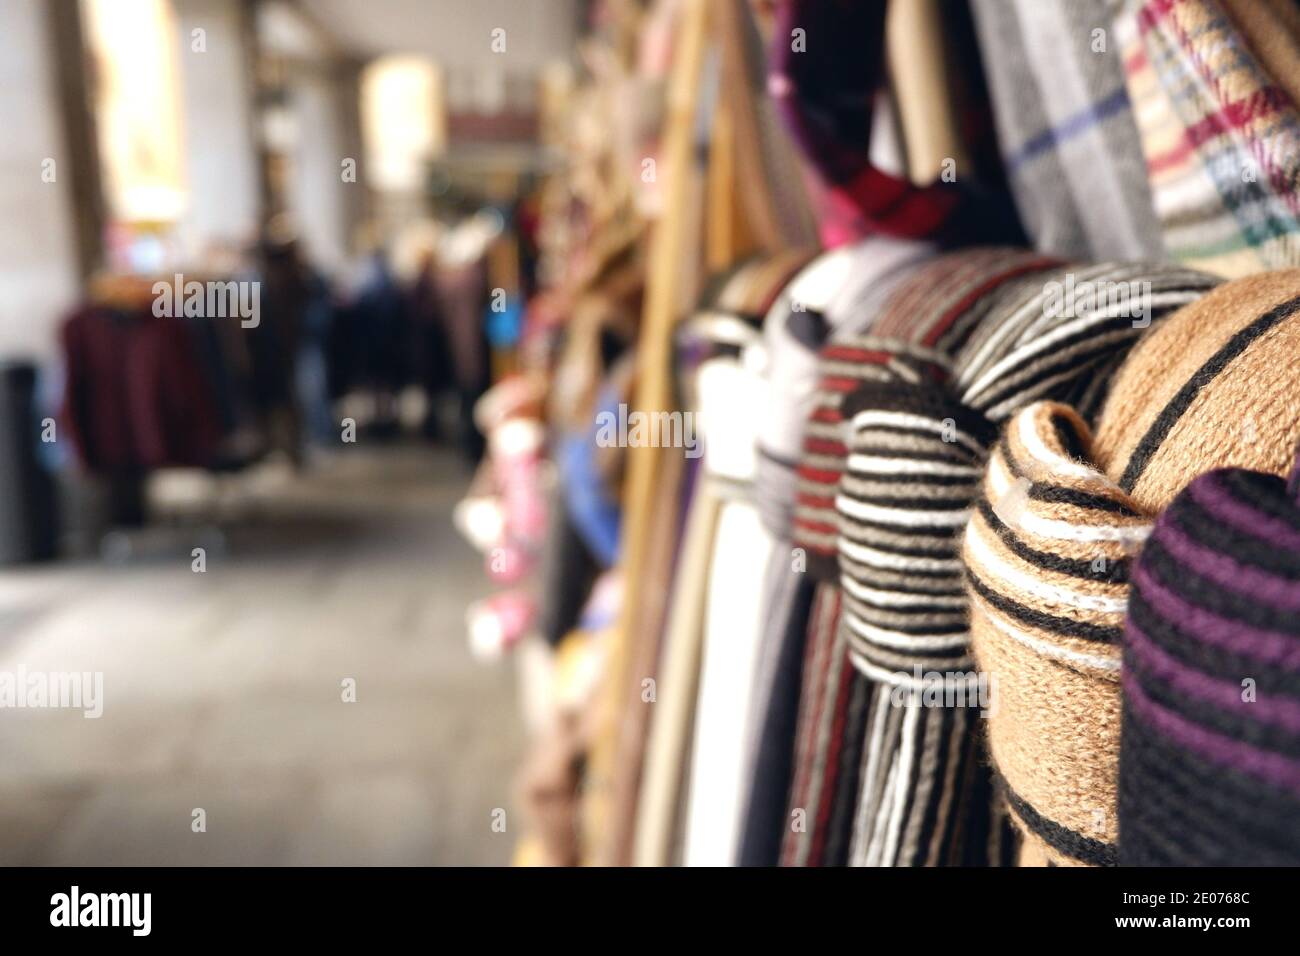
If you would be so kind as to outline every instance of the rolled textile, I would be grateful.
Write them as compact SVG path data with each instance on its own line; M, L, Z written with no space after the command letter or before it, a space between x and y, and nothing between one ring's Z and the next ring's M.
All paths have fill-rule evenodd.
M1300 13L1291 0L1124 0L1116 14L1115 33L1121 45L1129 94L1145 153L1155 206L1169 254L1180 261L1229 277L1300 264Z
M841 517L840 563L851 651L858 667L869 676L894 683L917 666L959 671L970 667L964 591L958 554L987 453L1001 426L1020 407L1045 397L1074 402L1084 416L1096 415L1112 372L1145 330L1215 287L1218 278L1176 265L1124 263L1061 267L1002 282L978 301L983 313L935 384L903 377L861 388L845 401L845 415L850 419L848 468L836 503ZM949 257L955 263L972 255L961 253ZM923 354L912 361L934 361Z
M1130 106L1118 44L1111 39L1111 5L1104 0L1070 0L1048 3L1037 0L973 0L972 9L978 30L1001 150L1016 205L1033 246L1044 253L1089 260L1163 258L1163 243L1153 207L1145 160Z
M748 793L737 860L743 865L776 865L784 826L804 648L814 584L805 571L806 551L791 542L797 479L796 470L810 409L818 400L818 356L825 339L858 332L874 319L891 290L913 269L936 253L934 243L871 237L822 255L789 285L764 322L764 358L762 375L767 394L758 426L754 498L775 543L763 581L760 616L762 624L752 704L744 719Z
M933 243L872 237L827 254L793 282L764 325L764 377L768 384L767 414L760 419L755 494L766 524L777 540L765 575L760 617L762 628L752 705L744 719L748 791L738 861L749 866L776 864L788 798L795 718L802 670L803 645L813 587L812 576L804 573L810 559L803 542L791 543L796 461L805 438L804 425L809 406L838 398L818 390L818 345L824 337L840 338L869 324L895 285L936 251Z
M842 402L866 382L885 384L895 379L906 364L900 353L930 367L924 374L931 377L944 365L944 356L968 335L978 316L980 297L1003 282L1054 266L1056 260L1023 250L993 247L946 255L914 269L892 292L868 335L828 347L823 353L824 382L806 431L796 508L795 545L805 552L809 575L838 588L840 517L834 503L847 463ZM861 736L844 732L849 710L861 713L863 689L848 664L839 623L839 596L818 602L832 611L812 621L804 669L789 813L802 815L807 827L785 832L782 861L792 866L842 862L847 858L847 828L851 824Z
M999 859L1005 846L995 838L997 813L978 766L976 718L991 707L988 688L980 684L970 657L967 607L958 552L988 451L1001 425L1017 409L1043 396L1075 401L1086 414L1095 414L1114 368L1146 329L1215 286L1217 278L1175 265L1105 264L1065 267L1002 280L972 302L976 322L942 369L927 382L924 371L939 358L897 349L895 380L861 388L844 403L850 422L848 467L836 504L841 516L840 561L846 648L855 667L874 684L871 718L863 734L872 743L865 755L851 862L867 865L923 865L966 860L988 834ZM953 254L954 269L972 253Z
M1119 738L1119 653L1130 555L1150 529L1138 506L1102 472L1081 462L1092 459L1085 422L1068 406L1039 402L1016 415L989 463L984 495L967 529L964 556L969 575L972 639L981 672L990 681L996 701L987 723L990 748L1014 821L1023 833L1029 856L1056 864L1114 865L1117 860L1114 791Z
M1290 470L1300 432L1300 369L1293 360L1300 342L1300 270L1285 270L1228 282L1181 310L1142 340L1118 372L1094 434L1073 408L1050 402L1035 403L1012 418L989 463L980 500L966 533L963 553L969 579L972 643L979 666L995 686L995 703L987 724L991 756L1031 857L1057 865L1113 865L1123 854L1116 793L1120 758L1121 640L1131 580L1142 580L1140 601L1158 599L1163 574L1133 560L1150 533L1151 521L1198 475L1224 467L1249 468L1279 476ZM1182 627L1200 627L1199 613L1214 612L1213 593L1184 599ZM1123 681L1141 691L1150 661L1133 659ZM1212 705L1188 699L1182 704L1201 721L1215 720ZM1249 628L1230 626L1216 635L1248 646ZM1208 803L1231 791L1219 786L1195 797ZM1138 614L1135 626L1145 635L1151 619ZM1194 846L1201 836L1188 831L1181 837ZM1231 529L1213 525L1215 536L1231 536Z
M903 283L892 286L869 335L865 326L858 335L841 337L826 346L819 357L821 379L805 429L799 466L793 533L795 546L805 550L809 574L822 580L837 581L839 520L834 498L846 466L843 401L866 382L887 383L895 379L893 344L906 345L909 335L915 336L913 352L922 361L944 361L940 358L969 332L976 316L970 307L986 289L1015 276L1052 267L1058 261L1023 250L991 247L946 255L910 272ZM927 306L932 313L928 322L917 317Z
M1221 469L1196 478L1160 516L1135 565L1124 634L1119 782L1119 864L1149 866L1300 865L1300 594L1300 463L1298 459L1287 482L1275 475L1241 469Z

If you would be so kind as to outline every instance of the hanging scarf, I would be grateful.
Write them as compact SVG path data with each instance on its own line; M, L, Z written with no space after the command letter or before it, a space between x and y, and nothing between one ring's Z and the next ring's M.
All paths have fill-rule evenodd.
M950 322L965 333L931 355L897 347L893 352L894 381L860 388L844 407L850 421L848 467L836 502L842 525L839 553L844 603L844 644L855 669L869 681L865 741L851 862L864 865L923 865L1003 858L996 817L977 766L975 718L986 706L973 670L958 550L987 454L1002 424L1018 407L1043 396L1068 397L1090 412L1099 405L1110 372L1147 327L1203 293L1217 280L1179 267L1132 264L1058 268L1026 274L999 263L965 300ZM950 256L950 275L966 265L978 274L988 253L971 252Z
M1276 477L1290 470L1300 429L1300 374L1294 360L1300 341L1300 269L1245 278L1221 286L1177 313L1142 341L1117 374L1094 437L1081 416L1063 404L1035 403L1013 417L989 464L980 500L965 536L974 653L982 673L995 684L995 703L987 724L991 754L1015 822L1025 837L1024 862L1106 866L1125 858L1125 824L1116 811L1121 755L1121 684L1132 706L1125 718L1140 736L1191 754L1187 769L1207 752L1250 766L1259 726L1267 727L1279 708L1223 714L1221 701L1187 696L1184 684L1175 714L1166 680L1190 680L1219 694L1234 664L1220 657L1201 661L1199 679L1188 670L1170 670L1147 636L1174 655L1211 635L1249 653L1250 630L1199 616L1195 608L1219 614L1213 593L1194 592L1193 566L1175 585L1163 548L1176 539L1186 508L1170 509L1159 547L1144 549L1154 517L1171 505L1195 475L1221 468L1251 468ZM1178 777L1126 802L1137 833L1133 861L1154 861L1160 845L1159 829L1140 834L1165 799L1203 807L1230 792L1231 782L1179 797L1187 777ZM1205 825L1192 810L1160 826L1181 826L1180 845L1201 854L1225 833L1258 828L1255 807L1237 803L1222 824ZM1232 529L1210 520L1199 531L1233 553ZM1137 640L1120 653L1131 590ZM1289 664L1277 657L1260 663L1261 687L1278 688L1268 669ZM1279 591L1237 596L1238 607L1270 601ZM1276 786L1277 778L1257 774L1246 786ZM1139 735L1133 766L1149 769ZM1165 624L1154 622L1147 610L1157 602ZM1281 756L1294 760L1297 750L1283 746ZM1262 494L1254 507L1278 500Z
M1153 196L1168 251L1177 260L1229 277L1300 264L1300 11L1291 0L1125 0L1116 16L1115 33L1121 45L1129 93L1147 161Z
M892 293L870 333L823 351L823 400L814 410L807 429L796 507L795 544L806 555L808 574L822 581L807 637L796 745L795 768L789 804L792 822L784 838L782 861L788 865L820 865L846 862L856 794L861 736L845 728L862 726L865 686L848 663L839 622L840 610L838 547L842 517L836 512L836 496L847 465L843 401L868 381L885 386L900 374L935 376L945 354L968 334L973 324L968 313L982 295L1002 282L1052 266L1056 261L1020 250L991 248L947 255L916 270Z
M1120 864L1195 866L1248 865L1297 866L1300 858L1300 683L1300 463L1298 459L1288 482L1272 474L1236 468L1217 470L1196 478L1159 517L1134 569L1124 639L1118 804Z
M841 0L784 0L778 7L769 54L768 88L780 115L826 192L819 213L823 243L830 248L869 234L906 238L943 238L956 243L978 237L1016 242L1021 236L1008 196L992 176L978 161L955 170L955 178L919 185L876 164L872 154L873 109L884 86L886 4ZM970 152L978 157L985 138L978 135L986 124L977 109L959 118ZM969 25L954 12L944 26L955 35L969 32ZM978 84L979 76L964 77L953 85Z
M1163 258L1163 246L1151 199L1146 167L1125 86L1119 47L1111 35L1111 16L1106 0L1078 0L1068 3L1044 3L1039 0L972 0L997 127L999 143L1016 204L1034 247L1046 253L1092 260Z
M825 343L860 331L875 318L892 289L937 251L932 243L871 237L826 254L790 284L777 308L764 323L768 399L758 422L756 500L767 527L777 541L763 579L760 618L763 624L752 705L745 716L747 773L750 781L737 860L743 865L775 865L785 824L804 649L817 570L804 573L814 563L828 572L833 567L813 552L831 554L815 531L811 541L794 524L801 452L822 426L808 424L812 410L832 405L841 393L826 389L818 368Z
M736 687L741 659L753 661L759 620L733 620L727 634L718 637L717 586L745 571L734 566L747 559L762 569L766 535L751 504L754 422L746 417L759 391L755 373L736 357L760 337L759 327L791 280L812 257L808 251L787 250L775 255L755 257L712 280L701 310L683 324L678 336L680 351L678 390L702 432L694 436L707 452L687 504L662 637L646 655L639 672L657 680L655 706L645 710L644 765L638 785L637 810L630 860L640 865L664 865L683 857L692 862L731 863L740 806L747 796L741 733L733 711L746 708L746 687ZM687 766L704 759L716 788L713 801L686 792ZM715 573L719 555L740 550L741 561L724 557ZM731 669L726 668L726 641L732 643Z

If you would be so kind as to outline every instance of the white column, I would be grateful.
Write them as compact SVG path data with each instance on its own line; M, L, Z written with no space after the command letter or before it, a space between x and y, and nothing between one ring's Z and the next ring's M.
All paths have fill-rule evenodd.
M257 168L251 116L249 66L245 61L240 0L172 0L178 32L185 176L189 201L180 225L184 247L190 255L201 256L211 244L247 243L255 239L257 226Z
M362 159L355 149L350 150L342 127L338 85L328 75L314 73L297 79L292 84L292 98L298 137L292 160L292 172L288 200L293 219L297 225L301 244L311 263L329 273L340 274L348 261L347 200L343 191L365 189L360 166ZM344 182L342 162L346 159L354 160L356 174L352 181Z
M42 361L54 355L58 322L79 295L71 186L72 169L64 148L52 50L47 38L45 0L5 0L0 3L0 112L9 135L0 136L0 245L0 358L31 357ZM43 171L50 169L54 180L46 183Z

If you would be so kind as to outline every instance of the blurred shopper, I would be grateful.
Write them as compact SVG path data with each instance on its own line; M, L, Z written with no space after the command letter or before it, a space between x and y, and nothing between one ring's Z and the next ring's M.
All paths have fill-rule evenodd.
M473 406L489 385L489 357L484 318L488 299L483 261L479 258L463 264L442 266L437 272L437 286L452 367L452 375L459 401L459 428L458 441L464 455L472 462L480 461L484 450L484 439L473 421Z
M377 245L365 260L355 295L350 338L356 361L356 382L368 391L373 401L372 433L381 436L394 435L398 428L397 393L406 381L406 364L404 352L406 299L391 267L386 250Z
M327 362L327 348L335 311L330 286L324 276L309 264L303 263L303 271L307 296L304 309L302 335L298 347L295 382L299 407L307 438L310 442L322 445L336 440L338 434L328 387Z
M435 441L442 437L439 410L446 393L454 388L445 319L437 284L437 259L431 251L426 251L420 258L415 280L408 298L409 330L414 379L425 392L427 407L421 433L428 439Z
M271 448L283 451L297 464L301 462L301 417L299 412L296 369L299 349L302 342L312 285L295 240L282 229L270 228L258 251L258 271L261 283L261 316L258 324L250 330L253 397Z

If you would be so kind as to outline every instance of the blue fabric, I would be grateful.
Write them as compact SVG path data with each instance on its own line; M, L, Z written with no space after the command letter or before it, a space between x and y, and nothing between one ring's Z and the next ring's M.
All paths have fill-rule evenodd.
M574 527L594 556L606 567L612 567L617 559L620 538L621 514L617 503L608 493L596 468L594 435L564 435L558 442L557 453L564 489L564 497Z
M617 500L606 487L596 463L597 440L597 421L601 418L600 411L617 415L619 397L612 388L605 387L601 392L591 427L584 433L566 433L560 436L555 451L560 470L564 498L574 527L594 556L606 567L612 567L616 562L620 543L621 513Z
M521 336L523 323L523 309L519 297L508 298L504 310L498 311L489 307L486 318L486 333L491 345L496 348L506 348L516 345Z
M1006 161L1008 171L1013 172L1026 162L1053 147L1078 135L1100 122L1128 108L1129 104L1127 90L1121 86L1116 92L1102 101L1087 108L1054 127L1046 129L1027 141L1018 152Z

